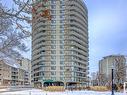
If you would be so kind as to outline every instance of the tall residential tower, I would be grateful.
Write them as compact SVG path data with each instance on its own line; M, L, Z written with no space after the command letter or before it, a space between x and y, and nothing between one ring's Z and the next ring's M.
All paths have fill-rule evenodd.
M125 82L126 78L126 57L123 55L111 55L107 56L103 57L104 58L100 60L99 63L99 72L100 76L102 76L106 79L105 83L106 82L105 84L109 82L110 84L112 75L112 69L114 69L114 83L116 84L120 83L123 84Z
M40 85L44 83L46 81L60 81L64 83L68 83L69 82L85 84L88 82L88 64L89 66L88 59L88 13L84 0L34 0L33 3L33 10L32 17L33 15L32 32L32 73L33 81L35 85Z

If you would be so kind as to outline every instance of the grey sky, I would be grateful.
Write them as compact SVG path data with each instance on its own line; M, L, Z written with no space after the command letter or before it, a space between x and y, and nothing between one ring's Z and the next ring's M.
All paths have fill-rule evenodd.
M127 54L127 0L86 0L86 4L88 8L89 16L88 15L89 19L89 47L90 54L89 52L90 58L90 72L93 72L98 70L98 62L102 57L113 54ZM24 56L28 58L31 58L31 51L30 51L26 53L23 53ZM6 5L10 5L12 1L13 0L3 0ZM29 47L30 49L31 47L31 41L29 38L26 43Z
M90 0L86 1L86 2L89 12L89 37L90 45L89 43L90 57L90 72L93 72L98 70L98 62L102 57L113 54L122 54L126 55L127 53L127 8L126 3L127 5L127 0Z

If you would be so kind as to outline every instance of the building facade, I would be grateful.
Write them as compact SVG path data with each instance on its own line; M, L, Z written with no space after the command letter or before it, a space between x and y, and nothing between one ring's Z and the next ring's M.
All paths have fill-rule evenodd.
M126 66L125 68L126 64L126 59L124 55L109 55L111 56L107 56L103 58L103 59L99 61L99 74L102 75L103 75L103 77L107 78L107 80L111 81L111 80L112 75L111 77L112 72L112 68L114 71L114 81L117 85L117 83L121 83L125 82L126 76Z
M31 83L31 73L29 72L32 72L25 68L29 68L27 67L23 68L21 64L23 64L20 59L20 65L19 63L19 59L16 61L15 61L11 59L3 59L5 60L1 60L0 63L0 86L16 86L21 85L19 86L24 85L30 85ZM29 65L31 64L30 61L30 60L24 63L25 64L29 64ZM27 59L22 59L25 60L29 60Z
M20 58L22 59L17 59L19 65L20 63L20 69L24 70L25 77L24 82L24 84L29 85L31 85L31 79L32 81L31 76L31 60L30 60L26 58Z
M32 17L33 15L32 32L32 72L33 82L36 84L42 84L47 80L57 81L61 81L65 83L70 82L77 82L82 84L86 84L88 81L88 64L89 66L88 59L88 12L85 4L83 0L33 0L33 12ZM45 16L48 15L47 17Z

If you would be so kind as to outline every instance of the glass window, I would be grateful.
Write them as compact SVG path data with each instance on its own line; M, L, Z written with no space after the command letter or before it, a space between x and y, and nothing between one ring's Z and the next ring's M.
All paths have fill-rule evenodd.
M56 19L56 15L51 15L52 20L53 19Z
M56 40L51 40L51 44L56 44Z
M56 54L56 51L55 50L51 50L51 54Z
M51 64L54 65L56 64L56 61L51 61Z
M64 54L64 50L60 50L60 54Z
M51 59L56 59L56 56L52 55L51 54Z
M53 24L56 23L56 20L51 20L52 25Z
M60 59L64 59L64 55L62 55L61 54Z
M51 45L51 49L56 49L56 46L55 45Z
M60 49L64 49L64 45L60 45Z
M56 35L51 35L51 38L54 39L56 38Z
M64 35L60 35L60 39L64 39Z
M64 70L64 66L60 66L60 70Z
M63 65L64 63L64 61L60 61L60 64Z
M51 75L56 75L56 72L51 72Z
M60 15L60 18L63 19L65 18L65 15Z
M64 44L64 41L62 40L60 40L60 44Z
M64 30L60 30L60 33L64 33Z
M51 70L56 70L56 66L51 66Z
M64 79L64 77L60 77L60 80L63 81Z
M64 20L60 20L60 23L64 23Z
M63 9L65 8L65 5L61 5L60 8ZM62 4L64 3L63 1Z
M60 10L61 15L62 13L66 13L65 12L64 10Z
M55 9L56 7L56 5L51 5L51 9Z
M56 4L56 1L55 0L51 0L51 4Z
M51 33L54 34L56 33L56 30L52 30Z
M64 25L60 25L60 28L64 28Z
M51 77L52 80L56 80L56 77Z
M63 4L64 2L64 0L60 0L60 4Z
M51 14L56 14L56 10L51 10Z
M60 72L60 75L64 75L64 72Z
M56 25L51 25L52 30L53 29L56 29Z

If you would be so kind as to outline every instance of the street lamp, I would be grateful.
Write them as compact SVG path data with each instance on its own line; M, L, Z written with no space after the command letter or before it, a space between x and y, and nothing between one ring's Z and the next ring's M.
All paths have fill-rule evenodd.
M112 94L110 95L114 95L114 69L112 67Z
M112 75L111 73L112 77L112 94L110 95L114 95L114 67L113 65L111 71Z

